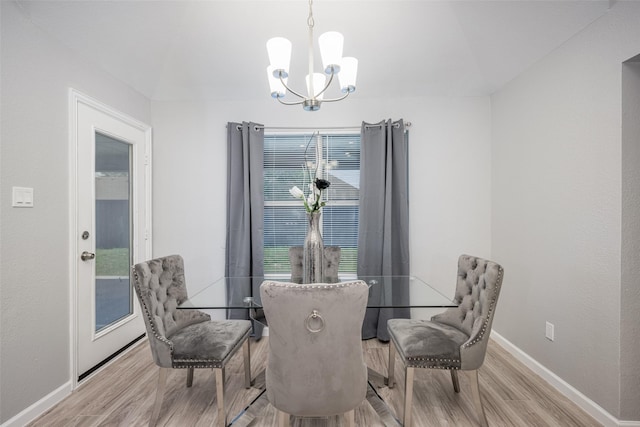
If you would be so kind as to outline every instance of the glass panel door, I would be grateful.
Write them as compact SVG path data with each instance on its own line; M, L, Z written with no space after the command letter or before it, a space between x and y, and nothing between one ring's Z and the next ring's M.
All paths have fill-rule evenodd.
M75 300L75 343L76 351L73 377L79 382L87 378L115 355L143 336L145 328L140 308L132 291L133 282L130 277L130 265L150 257L151 249L149 237L150 211L150 168L146 151L150 149L150 128L96 101L73 92L74 100L70 113L76 120L75 157L75 215Z
M102 330L133 313L133 300L130 272L132 251L131 166L131 145L100 133L96 133L95 142L95 222L96 253L95 274L95 333Z

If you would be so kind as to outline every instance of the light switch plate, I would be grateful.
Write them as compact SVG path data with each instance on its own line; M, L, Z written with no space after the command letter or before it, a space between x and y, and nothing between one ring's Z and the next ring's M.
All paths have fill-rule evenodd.
M33 188L27 187L12 187L13 191L12 206L17 207L30 208L34 206L34 192Z

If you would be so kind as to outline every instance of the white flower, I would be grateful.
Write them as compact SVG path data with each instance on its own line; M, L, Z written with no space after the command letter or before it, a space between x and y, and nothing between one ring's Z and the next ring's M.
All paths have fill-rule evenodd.
M304 195L303 191L296 186L293 186L289 191L292 196L296 198L303 199L304 199Z
M301 200L305 209L308 213L318 212L327 203L322 201L322 191L330 187L330 182L316 177L309 185L309 190L308 197L299 187L295 186L289 189L289 193L294 197Z

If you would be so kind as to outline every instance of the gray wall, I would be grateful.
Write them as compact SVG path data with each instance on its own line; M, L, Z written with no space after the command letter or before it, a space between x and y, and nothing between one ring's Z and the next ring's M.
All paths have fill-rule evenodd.
M620 359L621 369L620 375L621 387L621 418L640 420L640 410L637 405L640 400L640 353L638 341L640 334L640 56L636 56L632 62L623 65L622 72L622 217L622 257L620 333L621 347Z
M493 130L493 158L492 250L494 258L505 264L505 286L494 328L507 339L619 419L640 420L637 337L638 319L638 273L637 242L622 241L623 227L632 227L638 236L638 147L637 129L626 128L635 134L623 143L621 130L622 106L622 62L640 53L640 2L617 2L608 13L492 96ZM552 342L545 339L545 320L554 323L556 339ZM633 181L623 182L624 174L633 175ZM623 193L629 193L628 203L623 203ZM637 81L627 86L638 88ZM635 343L624 342L633 336Z
M0 214L1 287L0 318L1 324L0 375L0 422L4 422L57 389L70 383L69 192L68 88L72 87L144 122L150 122L150 108L148 100L95 67L83 61L33 26L12 3L1 1L1 68L2 79L0 180L2 199ZM11 190L13 186L34 187L36 205L31 209L11 208Z

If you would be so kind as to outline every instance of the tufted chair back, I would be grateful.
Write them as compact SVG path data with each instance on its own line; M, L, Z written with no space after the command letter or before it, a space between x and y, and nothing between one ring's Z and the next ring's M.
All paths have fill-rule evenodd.
M494 262L468 255L460 255L458 262L457 283L454 301L459 305L432 317L432 321L451 326L465 333L469 338L461 350L461 369L477 369L482 365L488 342L488 335L491 330L495 309L501 287L503 275L503 270L501 266Z
M133 266L134 287L142 308L143 315L154 359L157 365L168 368L172 366L172 356L173 346L170 339L173 334L190 325L210 320L210 316L197 310L177 310L177 306L187 299L187 294L184 273L184 265L183 258L178 254L151 260L137 264Z
M324 258L323 271L324 281L327 283L335 283L339 282L338 273L341 256L341 248L338 246L324 246ZM302 283L303 279L303 246L295 246L289 248L289 256L291 271L291 282L296 283Z

